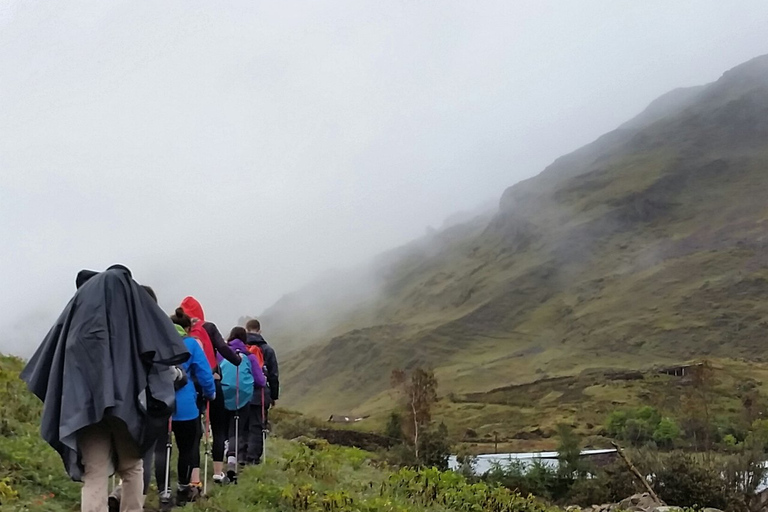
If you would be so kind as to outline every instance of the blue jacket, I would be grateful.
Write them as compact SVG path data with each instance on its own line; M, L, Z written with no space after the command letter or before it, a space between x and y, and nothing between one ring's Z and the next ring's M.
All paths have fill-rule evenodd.
M202 388L203 394L206 398L211 399L215 398L215 384L212 371L204 353L197 340L189 336L184 336L184 342L190 354L189 360L181 365L189 377L187 384L176 392L176 410L172 417L173 421L186 421L199 418L200 414L197 404L197 392L195 388L195 381Z

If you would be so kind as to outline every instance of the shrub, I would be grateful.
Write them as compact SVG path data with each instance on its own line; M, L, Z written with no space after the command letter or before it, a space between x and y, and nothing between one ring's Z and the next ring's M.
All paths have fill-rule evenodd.
M526 495L530 494L550 499L556 499L552 491L556 486L558 478L557 470L536 460L532 464L528 465L514 459L507 464L494 464L490 470L482 477L487 482L494 485L501 485L513 491Z
M419 440L420 446L419 452L421 461L420 459L419 464L425 467L434 467L443 470L448 470L448 462L451 452L451 446L448 439L448 431L445 423L441 423L437 428L431 428L423 432Z
M403 442L404 436L403 437L402 417L400 413L396 411L390 412L390 415L387 424L385 428L384 435L390 438L395 442Z
M629 416L626 411L617 410L610 413L606 421L606 430L610 436L622 440L627 420Z
M584 507L588 507L595 504L607 503L619 499L612 496L610 488L603 479L597 478L583 478L574 482L570 489L567 500L568 504L576 505Z
M730 506L738 498L722 476L722 467L718 464L684 453L674 453L662 459L662 463L654 472L653 488L666 503L684 507L692 507L697 506L718 508L724 510Z
M387 452L387 458L390 464L403 467L433 467L443 470L448 470L448 462L451 452L451 446L448 439L448 431L446 425L442 423L436 427L432 426L423 430L419 438L418 460L416 456L416 451L405 441L390 448Z
M676 440L679 439L681 431L676 422L670 418L664 418L660 420L653 433L653 440L659 447L666 448L671 448Z
M636 446L641 446L651 443L663 448L671 448L681 435L681 430L677 423L672 418L662 418L658 410L648 405L637 409L624 411L613 411L606 420L606 431L614 438L627 441Z

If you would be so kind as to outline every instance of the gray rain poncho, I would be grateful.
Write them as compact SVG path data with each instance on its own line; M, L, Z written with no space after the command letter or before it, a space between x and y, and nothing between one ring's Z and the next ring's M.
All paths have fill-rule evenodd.
M78 431L109 416L121 419L143 453L153 444L157 433L157 423L166 421L174 404L173 378L166 366L179 364L189 359L189 353L171 321L144 289L132 279L130 272L123 266L115 266L102 273L83 271L77 277L78 289L21 374L31 391L44 402L41 426L42 437L59 453L71 478L81 481L83 470L77 438Z

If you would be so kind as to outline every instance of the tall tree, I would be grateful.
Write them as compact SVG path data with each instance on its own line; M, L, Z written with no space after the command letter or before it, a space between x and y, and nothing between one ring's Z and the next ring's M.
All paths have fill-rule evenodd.
M420 463L419 442L420 432L427 427L431 419L431 411L433 404L437 402L437 381L433 371L418 367L408 375L404 370L393 370L391 378L392 386L399 391L404 402L405 421L403 426L407 437L412 443L416 460Z

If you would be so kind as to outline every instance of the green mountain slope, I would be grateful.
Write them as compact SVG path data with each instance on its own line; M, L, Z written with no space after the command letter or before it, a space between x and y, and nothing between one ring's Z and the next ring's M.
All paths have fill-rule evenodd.
M0 510L12 512L17 510L47 512L73 510L80 496L80 488L69 479L58 455L41 437L39 427L42 408L40 401L27 390L25 383L20 380L19 375L23 367L23 362L17 358L0 354Z
M290 341L292 348L310 347L292 352L283 365L285 403L318 414L346 411L375 412L389 407L389 375L393 368L426 365L436 368L442 393L475 394L548 377L574 375L591 368L643 368L701 357L761 360L768 316L768 203L768 55L731 69L711 85L675 91L662 97L636 118L590 144L555 161L539 175L505 190L495 215L454 226L382 256L367 273L364 292L343 294L357 282L342 276L327 285L302 290L304 303L315 303L314 316L328 321L323 324L306 322L301 312L290 311L288 298L263 316L277 346ZM333 300L322 300L333 289Z

